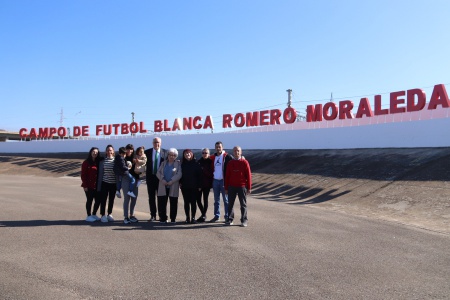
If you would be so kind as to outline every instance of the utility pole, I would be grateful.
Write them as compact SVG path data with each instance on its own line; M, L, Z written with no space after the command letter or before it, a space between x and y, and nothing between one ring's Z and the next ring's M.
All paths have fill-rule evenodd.
M287 105L289 109L291 106L292 101L291 103L292 95L292 89L289 89L285 91L288 93L288 101Z
M63 126L64 119L66 119L64 116L63 108L61 108L61 112L59 113L60 115L60 119L59 121L60 127L64 127Z

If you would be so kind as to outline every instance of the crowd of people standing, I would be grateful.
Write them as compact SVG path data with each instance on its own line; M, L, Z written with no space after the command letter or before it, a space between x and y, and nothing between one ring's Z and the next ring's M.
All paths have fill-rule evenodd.
M197 160L191 149L185 149L180 160L178 150L174 148L165 149L161 147L161 138L157 137L152 140L152 148L146 149L142 146L134 150L132 143L120 148L117 155L112 145L108 145L105 150L105 157L101 156L98 147L91 147L86 160L82 163L81 172L82 187L86 196L86 204L87 222L101 221L106 223L115 221L112 215L115 197L121 198L123 193L124 224L139 222L135 215L136 202L139 194L139 187L145 175L150 215L149 222L157 222L157 217L160 223L176 223L180 190L184 200L185 223L192 224L206 222L214 223L221 221L221 195L223 204L223 214L225 225L233 225L234 215L233 207L237 196L239 200L241 213L241 227L247 227L247 199L246 195L251 193L252 177L249 163L242 155L242 147L234 146L232 155L224 151L223 143L219 141L215 143L215 154L210 154L209 148L203 148L201 152L201 158ZM214 196L214 216L207 222L208 199L211 188ZM100 217L96 215L100 208ZM167 215L167 207L169 203L169 212Z

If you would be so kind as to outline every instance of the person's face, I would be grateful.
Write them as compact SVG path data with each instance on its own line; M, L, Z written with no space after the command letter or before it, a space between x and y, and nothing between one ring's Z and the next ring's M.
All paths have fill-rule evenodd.
M142 149L141 148L137 154L140 156L142 156L144 154L144 150Z
M242 152L241 148L238 147L234 147L233 150L233 154L235 158L239 159L241 156Z
M202 153L202 157L206 159L207 158L209 157L209 151L203 150Z
M106 156L109 157L114 157L114 149L112 147L108 147L106 150Z
M168 155L168 159L170 163L174 162L177 156L175 153L170 152Z
M184 158L189 161L192 159L192 153L190 152L185 152L184 154Z
M223 145L221 144L217 144L216 143L215 148L217 154L221 154L223 150Z
M161 139L156 139L156 137L153 141L153 147L155 150L159 150L161 146Z
M132 155L134 151L133 149L127 149L126 152L126 156L128 157Z
M98 155L98 150L96 149L95 149L91 152L91 156L94 161L97 157Z

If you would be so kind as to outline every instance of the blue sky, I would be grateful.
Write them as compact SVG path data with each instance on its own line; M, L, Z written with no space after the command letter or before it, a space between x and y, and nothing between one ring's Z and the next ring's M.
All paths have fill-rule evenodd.
M307 105L328 102L331 91L335 100L347 99L359 103L360 96L367 96L373 104L372 94L384 94L384 104L390 92L422 87L426 92L428 101L433 85L443 83L450 89L450 0L349 1L252 1L248 0L212 1L134 1L0 0L0 99L2 106L0 129L17 131L21 128L59 127L62 108L65 127L89 125L94 136L96 124L130 123L132 111L136 120L145 122L147 129L153 130L153 121L181 117L212 115L217 132L221 130L222 115L273 108L283 109L287 102L287 89L293 89L293 106L302 113Z

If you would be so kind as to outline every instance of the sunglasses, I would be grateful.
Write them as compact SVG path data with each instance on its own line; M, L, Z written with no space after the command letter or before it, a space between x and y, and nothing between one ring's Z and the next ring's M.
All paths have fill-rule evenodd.
M208 154L208 152L202 152L202 154Z

